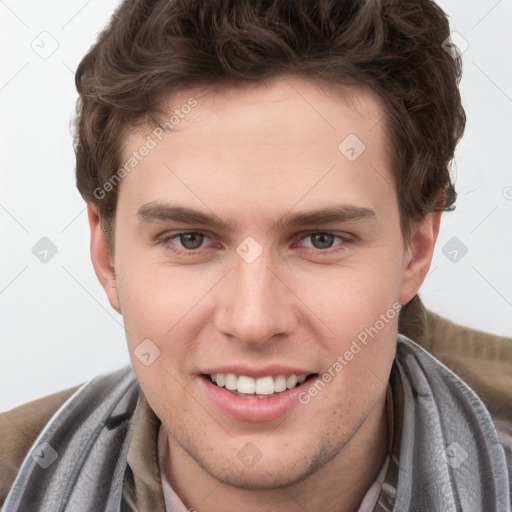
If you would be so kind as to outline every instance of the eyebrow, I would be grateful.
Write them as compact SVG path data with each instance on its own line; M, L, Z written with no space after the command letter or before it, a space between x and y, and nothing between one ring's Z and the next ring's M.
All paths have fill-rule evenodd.
M145 222L164 221L172 221L190 224L199 224L207 226L221 228L232 233L237 224L234 218L225 221L213 213L206 213L186 207L161 203L155 201L142 205L138 210L136 216ZM314 224L329 224L339 222L377 218L376 211L370 208L351 205L340 205L309 211L297 212L283 216L273 225L272 230L277 230L284 227L296 227Z

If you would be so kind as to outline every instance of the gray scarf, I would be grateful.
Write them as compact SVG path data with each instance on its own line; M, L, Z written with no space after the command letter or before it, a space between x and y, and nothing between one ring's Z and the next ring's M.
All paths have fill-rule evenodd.
M508 475L504 451L489 413L479 398L463 381L426 351L406 337L398 334L396 357L390 379L394 406L393 453L374 512L511 512ZM133 495L133 483L126 460L140 388L130 365L107 375L100 375L85 384L61 406L33 444L20 469L3 507L2 512L67 512L94 511L123 512L131 509L124 497ZM58 457L45 470L39 462L54 458L54 449Z

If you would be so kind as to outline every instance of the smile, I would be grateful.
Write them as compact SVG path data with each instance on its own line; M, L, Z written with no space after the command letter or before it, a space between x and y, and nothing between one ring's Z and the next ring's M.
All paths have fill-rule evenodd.
M237 375L233 373L217 373L200 375L206 393L214 404L224 413L238 420L255 422L272 421L290 413L299 403L298 396L319 374L311 374L269 375L255 378L244 375Z

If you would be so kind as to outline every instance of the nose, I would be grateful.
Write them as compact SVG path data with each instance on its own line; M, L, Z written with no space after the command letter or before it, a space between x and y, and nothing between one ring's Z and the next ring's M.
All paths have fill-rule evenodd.
M222 293L217 302L215 316L215 324L218 331L225 335L249 346L255 347L266 344L293 333L297 325L297 313L298 309L292 283L286 283L286 276L281 275L276 266L264 252L255 262L248 263L235 255L234 262L234 267L228 275L222 289Z

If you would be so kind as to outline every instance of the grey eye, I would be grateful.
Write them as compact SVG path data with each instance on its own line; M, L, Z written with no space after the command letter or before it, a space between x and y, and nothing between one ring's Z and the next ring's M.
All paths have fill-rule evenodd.
M190 233L186 234L179 235L180 244L181 243L185 249L191 250L199 248L201 246L204 239L204 235L197 233Z
M323 249L330 248L332 245L336 236L328 233L315 233L310 235L309 235L314 247L318 249Z

